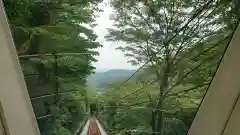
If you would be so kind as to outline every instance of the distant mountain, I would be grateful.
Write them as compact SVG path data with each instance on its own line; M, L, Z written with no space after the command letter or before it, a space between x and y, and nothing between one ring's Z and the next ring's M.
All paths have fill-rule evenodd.
M101 72L105 72L109 70L109 69L102 68L100 69L96 69L97 74L98 73Z
M111 69L113 70L109 70L105 72L98 72L94 74L89 76L88 79L89 83L94 85L98 88L102 88L106 87L107 84L112 81L126 78L132 75L136 70L132 70L118 69Z

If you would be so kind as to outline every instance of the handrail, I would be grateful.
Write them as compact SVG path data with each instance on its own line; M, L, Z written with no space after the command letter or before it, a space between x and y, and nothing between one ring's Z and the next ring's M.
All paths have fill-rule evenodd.
M86 115L83 120L77 127L78 127L73 134L74 135L80 135L80 133L82 130L85 124L87 123L89 115Z
M58 53L54 54L50 53L43 54L45 53L40 54L42 53L38 54L34 54L26 55L20 55L17 57L22 58L34 57L45 56L51 56L56 55L60 56L71 55L87 55L96 54L92 52L93 53Z

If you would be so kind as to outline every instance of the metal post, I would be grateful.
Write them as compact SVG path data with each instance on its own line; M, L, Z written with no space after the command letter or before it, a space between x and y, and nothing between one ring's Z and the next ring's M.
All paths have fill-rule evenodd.
M152 110L152 114L151 123L150 122L152 129L152 133L153 131L152 135L156 135L156 118L157 112L154 110Z

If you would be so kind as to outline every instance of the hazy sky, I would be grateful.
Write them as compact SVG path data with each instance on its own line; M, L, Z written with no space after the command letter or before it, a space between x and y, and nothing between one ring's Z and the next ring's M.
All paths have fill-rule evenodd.
M116 43L109 42L104 39L104 37L107 33L107 28L111 27L113 23L109 18L110 15L113 10L112 9L110 6L103 3L102 2L99 6L104 12L99 13L99 18L97 18L97 22L98 26L94 28L94 32L98 35L98 40L103 46L103 47L98 49L98 50L100 54L97 58L99 62L95 63L97 70L117 69L136 69L136 67L134 67L129 63L127 63L127 59L121 51L115 49L117 45Z

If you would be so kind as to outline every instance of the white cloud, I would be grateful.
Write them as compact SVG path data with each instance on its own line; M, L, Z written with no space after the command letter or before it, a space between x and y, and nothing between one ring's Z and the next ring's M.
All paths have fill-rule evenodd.
M114 11L113 10L110 6L103 3L102 2L99 6L103 11L104 12L98 13L99 17L99 18L95 19L97 20L98 27L97 25L94 29L94 31L98 36L98 40L103 46L103 47L98 49L98 52L101 54L97 57L98 61L99 62L95 63L97 70L118 69L137 69L129 63L127 63L127 59L121 51L115 49L117 45L113 43L109 42L104 39L104 37L107 33L107 28L109 28L113 25L113 21L109 19L110 14Z

